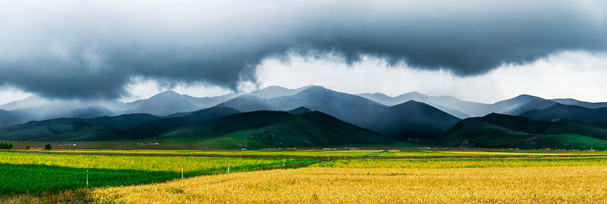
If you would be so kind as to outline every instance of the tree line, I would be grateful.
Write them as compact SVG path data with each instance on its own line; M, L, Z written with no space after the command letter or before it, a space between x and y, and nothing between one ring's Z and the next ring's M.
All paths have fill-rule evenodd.
M8 144L10 143L2 143L4 142L0 143L0 149L11 149L13 148L13 144L12 143Z

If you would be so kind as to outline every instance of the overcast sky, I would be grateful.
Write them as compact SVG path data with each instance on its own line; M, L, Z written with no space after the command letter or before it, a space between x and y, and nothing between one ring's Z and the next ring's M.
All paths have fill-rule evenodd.
M272 85L294 88L313 84L348 93L380 92L393 96L412 91L433 95L448 95L467 100L491 103L521 94L530 94L548 98L573 98L589 101L607 101L607 15L605 1L325 1L300 1L0 1L0 45L0 104L35 94L48 98L85 100L114 99L129 101L148 97L156 93L170 89L195 96L211 96L240 91L248 91Z

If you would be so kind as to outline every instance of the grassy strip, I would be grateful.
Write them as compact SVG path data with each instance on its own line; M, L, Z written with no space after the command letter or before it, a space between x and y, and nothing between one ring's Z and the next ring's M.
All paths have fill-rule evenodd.
M116 156L94 155L50 154L12 153L0 152L0 163L11 164L25 164L57 166L79 168L117 169L130 170L159 171L167 171L180 172L182 168L187 172L194 172L198 171L207 172L212 169L226 169L229 161L232 168L237 168L240 166L246 166L257 167L262 165L267 167L274 166L291 165L303 163L309 163L313 160L305 159L287 159L265 158L231 158L209 157L198 157L178 156L174 157L152 156Z
M374 160L337 160L319 163L312 165L314 167L348 168L419 168L423 169L444 168L477 168L500 167L535 167L558 166L607 166L607 157L566 157L558 158L554 157L552 158L502 158L480 159L396 159Z
M43 192L57 192L69 189L73 189L86 188L86 169L53 166L35 165L20 165L0 164L0 195L10 195L27 193L38 195ZM157 182L161 182L180 177L181 175L175 172L161 171L119 170L101 169L89 169L89 187L114 186L121 186L139 184L145 184ZM189 176L194 173L188 173Z

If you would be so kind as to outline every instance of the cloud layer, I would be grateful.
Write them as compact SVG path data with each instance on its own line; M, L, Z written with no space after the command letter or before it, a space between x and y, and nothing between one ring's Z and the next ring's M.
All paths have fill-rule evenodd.
M1 1L0 18L11 20L0 21L0 85L12 86L47 97L76 99L111 99L123 97L128 94L125 88L133 79L153 79L170 85L203 83L234 90L243 82L257 82L256 68L265 59L271 58L289 61L291 55L301 55L323 58L330 55L347 64L357 63L367 56L386 60L389 66L404 63L410 68L429 70L445 70L461 77L480 75L506 64L525 64L564 51L604 52L607 48L605 7L592 1L509 1L505 2L479 1L308 1L280 2L255 1L237 2L125 1L45 1L41 2Z

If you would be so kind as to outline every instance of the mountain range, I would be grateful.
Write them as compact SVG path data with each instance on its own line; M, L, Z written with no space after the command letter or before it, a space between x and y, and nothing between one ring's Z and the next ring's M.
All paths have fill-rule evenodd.
M449 96L429 96L415 92L392 97L379 93L354 95L335 91L319 86L309 86L293 89L272 86L255 92L199 98L168 91L149 98L127 103L115 101L90 102L50 100L34 96L0 106L0 140L35 141L103 141L126 140L183 140L200 141L211 147L231 148L246 147L315 146L357 144L384 144L396 142L429 145L456 146L488 146L511 145L529 147L549 145L547 141L558 141L562 144L580 144L571 146L580 147L585 145L569 141L581 138L599 143L604 139L596 135L607 128L607 103L592 103L569 99L546 99L529 95L522 95L492 104L465 101ZM557 131L530 131L535 128L548 126Z

